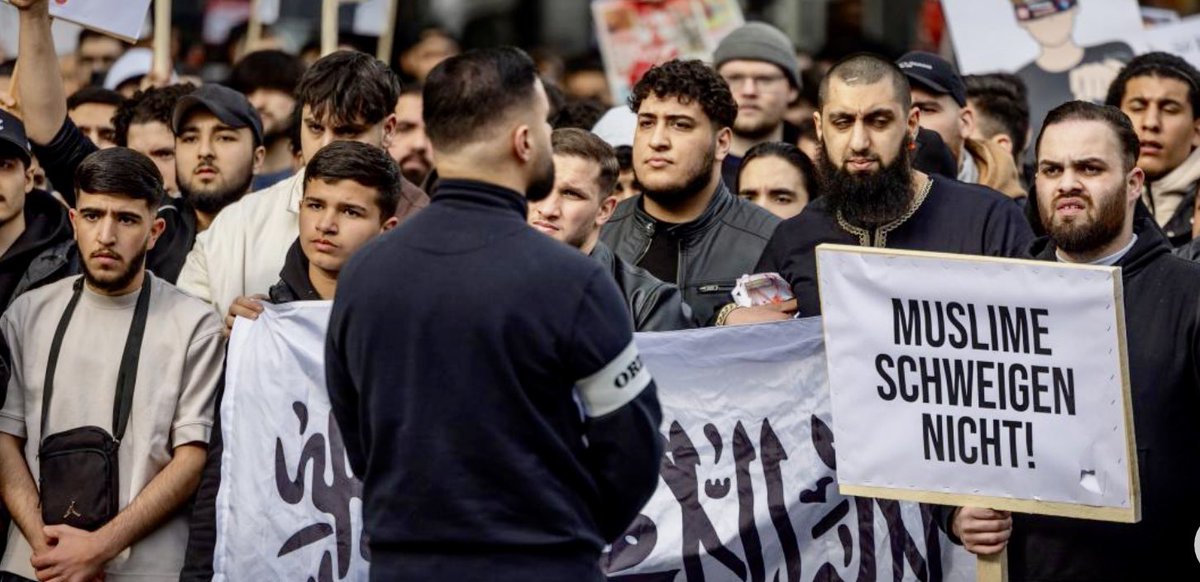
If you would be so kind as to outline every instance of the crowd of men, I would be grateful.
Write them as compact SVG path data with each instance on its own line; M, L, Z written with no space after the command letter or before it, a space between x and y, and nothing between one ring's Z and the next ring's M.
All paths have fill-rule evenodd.
M402 64L418 82L404 84L388 65L358 51L337 51L308 64L279 50L251 52L233 67L228 85L175 83L113 66L123 58L105 36L81 38L88 75L58 76L47 0L10 0L20 11L19 81L0 109L0 324L6 387L0 408L0 497L10 517L0 580L212 580L224 429L219 415L226 341L237 318L256 319L269 304L332 299L326 354L327 390L353 472L363 481L363 513L374 580L602 580L600 552L623 533L657 486L662 448L657 386L640 359L632 333L755 323L820 315L814 248L824 242L1121 267L1144 518L1133 526L1020 515L983 508L937 508L946 535L979 555L1008 550L1014 580L1101 580L1200 575L1192 544L1200 514L1190 486L1200 463L1200 271L1200 72L1175 55L1149 52L1128 62L1101 105L1071 100L1032 120L1025 88L1013 74L964 76L934 53L912 52L895 61L864 52L839 60L820 78L808 131L787 121L805 83L790 39L766 23L747 23L718 45L713 63L676 59L651 68L635 85L627 103L606 111L543 81L533 59L514 47L459 52L438 36ZM746 308L730 297L740 275L777 272L791 287L793 301ZM592 68L580 65L565 85L591 99L606 97Z

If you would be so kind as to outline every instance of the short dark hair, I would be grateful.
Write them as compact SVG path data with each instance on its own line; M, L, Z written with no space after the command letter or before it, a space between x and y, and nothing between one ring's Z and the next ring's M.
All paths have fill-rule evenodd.
M614 193L620 169L616 155L612 147L597 136L586 130L575 128L555 129L552 134L552 148L555 155L580 158L598 164L600 172L596 182L600 188L600 201L605 200Z
M148 157L126 147L113 147L94 152L83 159L75 173L75 191L77 196L82 193L115 195L145 201L152 213L156 211L164 200L163 179L157 167Z
M1065 103L1050 111L1046 117L1035 144L1035 159L1040 153L1041 141L1048 128L1056 124L1072 121L1095 121L1103 123L1112 130L1121 149L1120 153L1124 172L1129 172L1136 164L1139 153L1139 139L1130 119L1115 106L1095 104L1077 100Z
M989 138L1000 133L1008 134L1012 141L1014 158L1019 158L1026 145L1030 121L1030 111L1026 87L1023 81L1015 75L1008 73L994 73L979 75L968 75L964 77L968 99L978 113L976 120L983 135Z
M90 86L80 89L68 97L67 102L68 111L72 111L80 106L93 103L98 104L110 105L119 107L124 102L125 98L120 94L114 91L100 87Z
M119 106L113 118L116 145L124 147L128 145L128 133L130 125L154 122L159 122L171 129L173 114L177 101L194 90L195 86L189 82L161 88L152 88L135 93L132 97L123 101Z
M712 67L698 60L684 60L674 59L650 69L635 85L629 98L629 107L636 114L645 99L652 95L662 99L674 97L684 104L697 103L711 121L719 128L732 127L737 116L738 107L726 82Z
M1162 52L1150 52L1136 57L1129 61L1109 86L1105 104L1119 108L1124 97L1128 81L1138 77L1153 77L1174 79L1183 82L1188 88L1188 100L1192 110L1193 118L1200 117L1200 71L1185 60L1173 54Z
M520 107L532 107L538 75L533 62L526 53L515 47L496 48L471 50L445 60L432 69L425 82L423 97L423 116L426 126L426 132L435 149L451 151L462 145L480 138L499 121L503 120L511 111Z
M293 95L304 73L304 64L299 58L279 50L261 50L246 54L233 68L228 84L233 89L248 95L259 89L273 90Z
M619 145L614 148L614 150L620 171L633 171L632 156L632 146L626 145Z
M316 117L323 117L328 114L334 123L362 121L369 124L379 123L393 113L400 91L400 81L387 65L373 56L355 51L338 51L321 58L303 73L295 92L298 110L308 105Z
M381 212L381 221L385 221L395 215L402 192L402 181L399 167L383 148L354 141L335 141L319 150L307 164L305 169L304 188L306 192L308 184L315 180L321 180L328 183L344 180L350 180L377 191L376 203Z
M96 39L109 39L115 42L121 43L121 41L109 35L88 28L84 28L79 31L76 51L80 50L85 41Z
M552 124L554 129L569 128L577 128L590 131L604 114L608 110L605 106L594 99L578 98L568 98L560 109Z
M816 178L816 169L812 161L799 148L792 144L784 142L762 142L750 148L742 160L738 174L738 182L740 183L741 174L747 167L751 161L757 158L776 157L788 162L800 173L810 201L819 197L820 193Z
M872 53L855 53L844 58L833 65L822 79L819 87L817 109L822 110L827 99L829 83L835 78L849 85L872 84L885 79L891 81L893 90L902 110L906 112L911 108L911 91L909 82L903 72L893 61Z

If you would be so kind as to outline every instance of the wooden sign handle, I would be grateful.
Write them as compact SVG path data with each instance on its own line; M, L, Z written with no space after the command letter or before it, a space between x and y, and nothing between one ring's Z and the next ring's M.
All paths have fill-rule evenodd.
M1008 582L1008 568L1007 547L999 553L987 556L977 556L977 582Z
M322 8L321 31L321 54L324 56L336 51L338 44L338 11L340 0L323 0Z
M154 7L154 23L153 62L152 69L155 75L162 79L164 83L169 82L172 67L171 58L171 0L156 0Z

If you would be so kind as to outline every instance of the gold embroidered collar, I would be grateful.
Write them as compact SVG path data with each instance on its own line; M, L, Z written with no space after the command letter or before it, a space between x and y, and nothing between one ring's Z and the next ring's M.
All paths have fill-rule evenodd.
M851 224L845 219L841 211L837 211L836 218L839 226L847 232L858 237L860 246L870 246L873 238L875 247L882 248L886 247L887 235L898 228L915 214L927 197L932 187L934 177L930 176L921 190L917 192L905 213L892 222L882 225L875 230L873 237L870 230L858 227Z

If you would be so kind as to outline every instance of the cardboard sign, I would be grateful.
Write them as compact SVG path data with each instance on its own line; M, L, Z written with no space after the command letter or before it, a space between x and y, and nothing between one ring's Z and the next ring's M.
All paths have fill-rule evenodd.
M1146 37L1151 50L1168 52L1176 55L1186 60L1194 66L1200 67L1200 17L1194 16L1171 23L1157 26L1146 31Z
M816 249L828 357L839 481L842 493L1134 523L1139 519L1138 484L1126 355L1120 270L1114 268L828 245Z
M56 19L73 23L123 40L129 43L136 43L141 37L152 0L52 0L49 5L49 14Z
M745 22L737 0L664 0L660 2L645 2L637 0L596 0L591 4L603 60L615 102L625 102L633 85L652 67L675 58L711 61L713 52L721 39Z

